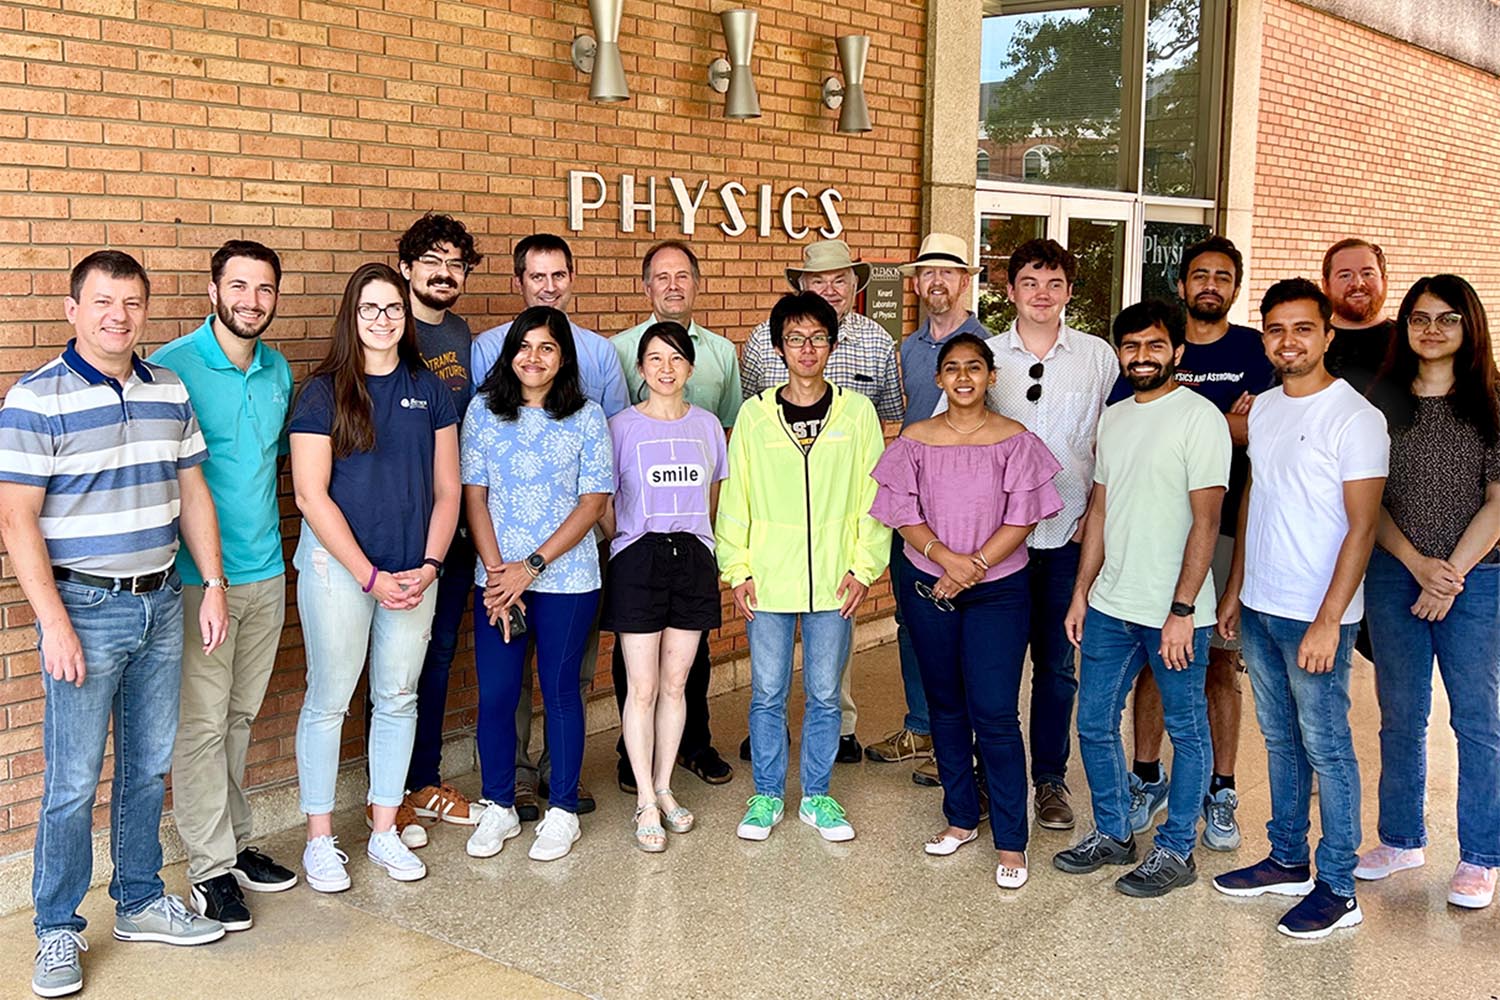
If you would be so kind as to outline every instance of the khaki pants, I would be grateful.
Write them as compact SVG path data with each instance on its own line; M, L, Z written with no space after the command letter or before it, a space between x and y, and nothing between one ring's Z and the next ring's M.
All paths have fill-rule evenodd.
M251 812L243 784L252 723L259 711L274 664L285 617L285 575L231 587L228 592L229 629L225 643L206 657L198 620L204 592L203 586L184 586L184 645L178 730L173 763L174 818L189 855L188 879L193 884L227 873L251 836Z

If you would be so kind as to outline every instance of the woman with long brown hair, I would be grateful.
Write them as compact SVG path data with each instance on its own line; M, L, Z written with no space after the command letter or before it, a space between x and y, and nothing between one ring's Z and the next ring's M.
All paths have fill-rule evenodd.
M331 825L342 724L368 653L373 707L368 746L373 831L367 857L400 882L421 879L427 871L394 829L416 724L416 689L434 607L434 583L455 530L459 509L457 417L448 388L421 361L404 279L387 265L371 263L357 268L346 286L334 324L328 353L299 393L289 427L294 491L304 521L293 562L298 571L297 599L307 659L307 690L295 733L301 806L308 817L308 843L302 860L310 887L327 893L347 889L350 883Z

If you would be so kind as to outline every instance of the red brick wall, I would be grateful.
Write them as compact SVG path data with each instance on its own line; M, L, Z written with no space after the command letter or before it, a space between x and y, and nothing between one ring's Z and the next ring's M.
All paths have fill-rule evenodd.
M1273 280L1299 274L1318 280L1325 247L1342 237L1363 236L1383 246L1389 265L1387 312L1393 316L1405 291L1420 276L1448 270L1469 278L1496 318L1500 313L1500 185L1500 78L1286 0L1267 0L1254 203L1254 257L1249 291L1254 304Z
M84 255L106 244L138 254L154 278L148 348L194 328L205 314L208 255L226 238L255 238L282 252L286 268L279 317L269 339L292 359L299 377L322 354L326 329L348 274L366 259L394 260L395 239L419 213L431 209L461 216L487 255L459 308L477 332L514 314L520 303L510 292L508 247L522 234L548 229L569 235L580 265L573 314L584 324L610 334L642 319L638 257L653 239L680 235L666 176L744 183L749 216L757 183L841 189L846 238L868 258L903 258L915 251L920 208L924 21L921 5L905 0L843 0L836 22L817 17L825 8L780 0L763 0L755 64L764 118L730 122L705 82L707 62L725 51L718 18L699 0L627 4L620 37L633 99L622 105L593 104L567 56L572 37L589 29L586 3L560 0L488 0L484 5L430 0L216 0L212 5L144 0L0 0L0 390L56 353L71 333L61 317L67 270ZM6 561L0 569L0 657L0 856L29 847L41 792L41 685L31 615ZM739 341L768 310L801 248L774 229L770 238L724 236L711 189L693 238L706 270L699 321ZM300 635L292 614L251 752L251 782L264 785L294 777L293 734L303 686ZM613 209L592 214L582 234L566 233L566 171L597 169L612 186L622 173L658 176L658 231L619 235ZM834 35L854 31L873 36L866 85L876 132L851 138L833 133L835 115L819 103L819 84L837 69ZM472 653L464 642L449 703L451 727L473 723ZM720 656L744 647L743 623L734 619L713 641ZM346 755L360 753L361 724L346 728ZM285 532L294 538L295 520L284 500ZM814 201L800 219L816 226ZM884 585L875 610L889 610Z

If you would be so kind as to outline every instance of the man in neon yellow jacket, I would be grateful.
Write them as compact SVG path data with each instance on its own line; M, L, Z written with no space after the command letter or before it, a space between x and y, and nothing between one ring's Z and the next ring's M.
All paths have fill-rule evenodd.
M868 514L877 488L870 475L885 446L878 416L868 399L828 383L822 374L837 343L838 319L831 305L814 293L784 295L771 312L771 343L787 364L788 383L745 399L730 444L730 474L721 491L716 524L717 554L722 576L731 585L736 606L747 621L752 675L750 734L755 791L737 834L747 840L765 840L781 818L788 759L786 712L798 619L802 627L805 706L800 764L802 792L799 818L832 842L852 839L855 833L841 806L827 793L840 729L839 686L852 638L854 613L889 561L890 531Z

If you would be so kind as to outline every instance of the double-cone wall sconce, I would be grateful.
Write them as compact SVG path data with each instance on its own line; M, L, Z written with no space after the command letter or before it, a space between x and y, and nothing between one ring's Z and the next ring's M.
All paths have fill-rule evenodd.
M623 0L590 0L589 5L595 36L579 35L572 44L572 62L580 72L591 75L590 100L602 102L615 102L627 100L630 96L623 68L619 46L619 32Z
M840 110L836 131L842 133L862 133L872 131L872 125L867 106L863 81L870 40L868 35L849 35L838 37L836 45L844 80L842 85L837 77L830 76L823 82L822 93L825 107Z
M726 117L737 119L757 118L762 116L750 64L753 52L755 34L758 22L758 12L746 9L735 9L722 12L721 18L729 59L717 58L708 67L709 84L716 92L726 93L725 110Z

